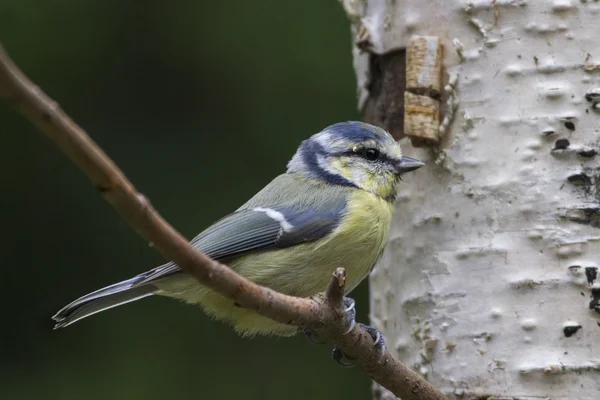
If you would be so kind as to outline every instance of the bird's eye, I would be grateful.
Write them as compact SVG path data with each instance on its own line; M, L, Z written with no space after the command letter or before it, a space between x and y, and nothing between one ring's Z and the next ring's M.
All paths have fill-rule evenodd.
M380 151L374 148L369 148L364 150L364 156L367 160L372 161L374 161L378 159L380 155Z

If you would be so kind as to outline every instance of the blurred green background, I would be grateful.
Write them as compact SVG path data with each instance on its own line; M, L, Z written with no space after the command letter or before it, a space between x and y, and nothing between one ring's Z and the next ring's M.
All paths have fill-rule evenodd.
M340 4L336 0L248 1L0 0L0 41L28 76L55 99L110 155L167 220L189 238L220 217L238 207L284 169L300 141L331 123L358 118L355 105L355 81L352 67L349 26ZM13 400L36 399L362 399L370 397L369 380L359 369L341 369L330 358L330 346L312 346L302 335L289 339L266 338L242 339L223 323L213 322L197 308L163 298L150 298L94 316L64 330L52 331L51 315L63 305L86 293L151 268L164 261L124 223L84 177L42 134L5 104L0 104L0 129L2 133L0 218L3 222L2 328L0 332L0 398ZM358 302L359 321L368 319L367 284L353 292Z

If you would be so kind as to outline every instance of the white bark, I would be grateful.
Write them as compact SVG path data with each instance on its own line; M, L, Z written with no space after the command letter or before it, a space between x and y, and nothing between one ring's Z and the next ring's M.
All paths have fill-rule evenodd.
M388 249L371 277L371 315L373 324L382 331L391 350L452 398L479 399L600 399L600 284L595 278L600 257L600 156L594 155L600 144L600 107L594 108L594 93L600 93L600 2L596 0L478 0L347 0L342 2L353 23L353 31L375 55L404 47L412 34L442 37L446 78L457 76L458 106L439 149L413 148L405 138L402 143L405 154L427 161L427 166L407 176L402 186ZM369 54L354 50L361 107L368 97ZM376 395L384 399L389 395L376 388Z

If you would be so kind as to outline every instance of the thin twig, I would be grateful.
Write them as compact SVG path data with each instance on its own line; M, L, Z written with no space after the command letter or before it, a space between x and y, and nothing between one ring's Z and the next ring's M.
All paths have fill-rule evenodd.
M105 198L144 239L154 244L154 248L165 258L174 262L204 285L225 296L240 305L278 322L311 329L321 338L336 344L345 354L356 360L358 365L376 382L404 400L441 400L445 398L438 390L420 376L399 362L387 351L383 358L373 345L373 339L365 329L358 324L349 334L344 334L346 325L342 302L345 282L345 270L337 269L322 301L288 296L258 285L238 275L230 269L199 252L155 211L148 200L136 190L123 173L92 139L49 97L28 79L13 62L0 43L0 98L5 99L52 140L88 177Z

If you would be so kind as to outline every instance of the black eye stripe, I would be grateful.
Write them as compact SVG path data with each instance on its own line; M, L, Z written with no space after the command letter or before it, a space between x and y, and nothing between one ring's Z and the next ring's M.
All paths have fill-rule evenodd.
M366 159L364 151L372 148L370 147L367 148L363 147L356 147L356 148L349 150L341 152L335 153L332 155L337 156L345 156L365 158ZM396 162L384 153L376 149L374 149L380 152L377 158L374 162L384 163L388 163L392 164Z

